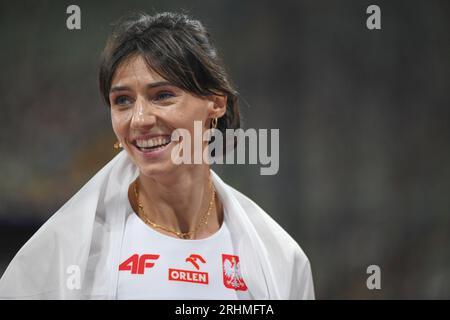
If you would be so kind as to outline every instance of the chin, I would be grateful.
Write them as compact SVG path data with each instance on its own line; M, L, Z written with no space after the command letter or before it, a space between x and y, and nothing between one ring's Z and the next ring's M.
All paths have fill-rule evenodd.
M150 163L146 164L138 163L137 165L141 174L147 177L152 178L166 177L170 174L173 174L179 166L176 165L172 163L169 158L169 160L163 162L157 163Z

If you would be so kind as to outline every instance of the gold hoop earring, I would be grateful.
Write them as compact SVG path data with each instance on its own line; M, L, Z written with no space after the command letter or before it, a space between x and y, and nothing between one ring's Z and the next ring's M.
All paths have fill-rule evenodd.
M213 118L211 122L211 126L214 130L215 129L217 128L218 120L217 118Z
M121 143L118 141L115 143L114 144L114 149L119 149L123 147Z

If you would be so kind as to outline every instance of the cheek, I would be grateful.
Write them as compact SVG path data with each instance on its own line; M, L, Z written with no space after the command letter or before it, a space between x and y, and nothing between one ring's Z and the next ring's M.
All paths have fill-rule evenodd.
M113 130L119 138L120 137L125 136L127 131L129 121L127 116L126 113L121 113L113 111L111 111L111 119Z
M192 129L194 126L194 121L202 121L203 123L207 120L208 116L208 105L206 101L201 99L191 97L190 99L186 99L179 107L173 115L173 119L178 123L178 127L182 127L188 129Z

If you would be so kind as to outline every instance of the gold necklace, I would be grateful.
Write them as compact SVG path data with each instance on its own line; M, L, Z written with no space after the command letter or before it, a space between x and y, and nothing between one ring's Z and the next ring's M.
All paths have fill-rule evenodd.
M209 217L211 214L211 210L215 202L215 189L211 179L210 181L210 189L212 189L212 194L208 209L205 214L199 222L195 228L196 229L186 232L181 232L173 230L161 225L154 222L147 218L145 214L144 208L141 202L139 202L139 193L137 184L137 180L134 181L133 186L136 201L138 204L139 217L143 218L144 222L152 226L152 227L160 229L176 235L178 237L182 239L191 239L191 235L195 234L202 225L207 225Z

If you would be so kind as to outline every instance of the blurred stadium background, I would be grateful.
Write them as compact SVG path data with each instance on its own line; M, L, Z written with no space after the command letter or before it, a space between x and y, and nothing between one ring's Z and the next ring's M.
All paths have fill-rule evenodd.
M371 299L450 298L450 100L449 96L450 74L450 2L446 1L174 1L17 1L3 2L0 8L1 69L0 86L0 275L25 241L100 168L114 156L114 139L108 109L102 104L97 85L97 71L100 53L114 21L127 12L141 10L151 13L184 9L208 27L240 93L245 128L280 128L280 170L276 176L260 176L258 165L227 165L214 167L226 181L252 198L278 221L299 243L311 260L317 299ZM369 31L366 27L366 9L371 3L381 6L382 31ZM81 30L71 31L66 28L66 9L71 3L81 6ZM381 290L368 290L366 269L371 263L381 267Z

